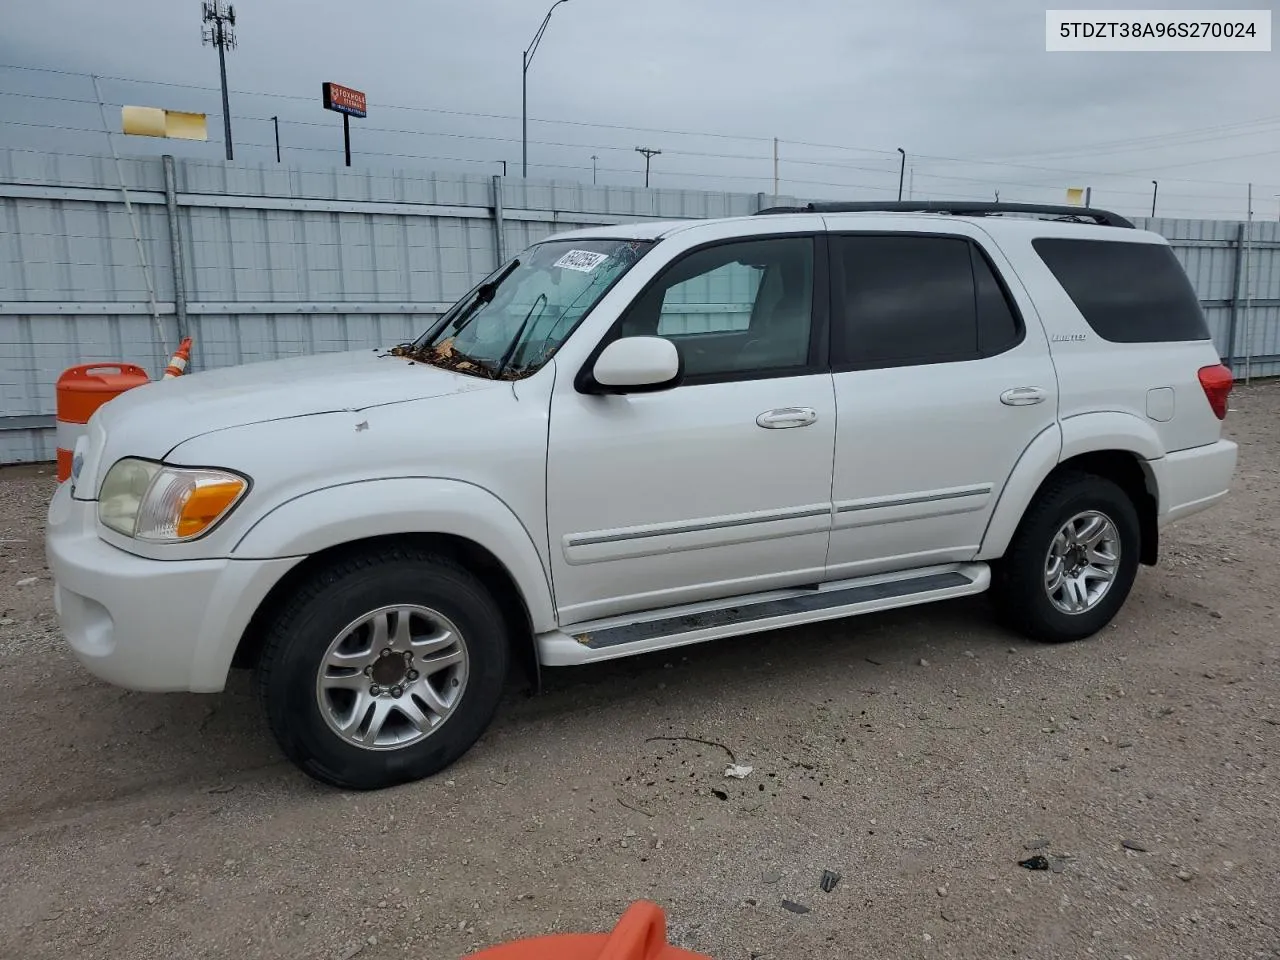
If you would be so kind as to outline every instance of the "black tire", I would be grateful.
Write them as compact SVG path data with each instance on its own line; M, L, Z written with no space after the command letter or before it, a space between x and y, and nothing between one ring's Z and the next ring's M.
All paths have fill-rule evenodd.
M492 596L475 576L451 559L414 548L388 547L374 552L346 557L318 571L284 603L271 622L258 671L258 688L273 735L288 758L314 779L340 788L362 790L378 789L427 777L448 767L470 748L490 724L503 692L510 650L503 618ZM317 672L330 645L344 628L369 613L399 603L433 608L457 626L466 650L468 674L459 700L444 721L422 739L402 748L374 750L351 744L328 725L316 696Z
M1106 478L1083 472L1070 472L1051 480L1040 492L1023 517L1003 558L995 566L991 595L1003 620L1008 626L1031 639L1049 643L1071 642L1088 638L1104 628L1120 610L1132 588L1140 561L1140 523L1134 504L1122 488ZM1057 533L1071 518L1085 511L1097 511L1112 521L1119 536L1120 554L1118 569L1107 593L1090 609L1076 614L1062 612L1051 601L1044 584L1047 555Z

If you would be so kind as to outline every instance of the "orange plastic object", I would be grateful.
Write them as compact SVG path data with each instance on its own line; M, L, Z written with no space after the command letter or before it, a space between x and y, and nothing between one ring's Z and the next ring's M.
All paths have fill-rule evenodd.
M71 476L73 451L77 440L85 433L87 423L93 413L105 403L129 389L150 382L147 372L140 367L131 364L97 363L76 366L66 369L56 381L56 411L57 481L62 483Z
M488 949L471 955L469 960L712 960L706 956L667 945L665 914L656 903L641 900L632 904L610 934L579 934L555 935L524 940Z
M184 373L189 362L192 345L192 337L186 337L182 341L163 373L162 379L171 379L180 376Z

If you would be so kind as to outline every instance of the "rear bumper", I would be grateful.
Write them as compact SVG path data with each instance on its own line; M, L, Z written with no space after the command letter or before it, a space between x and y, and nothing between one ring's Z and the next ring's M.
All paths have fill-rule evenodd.
M1236 467L1238 452L1237 444L1228 440L1220 440L1213 444L1171 453L1158 460L1149 461L1159 492L1159 523L1163 526L1207 509L1225 498L1229 492L1230 483Z
M103 542L96 533L96 503L72 500L67 484L62 484L50 505L46 538L46 557L55 582L54 599L63 632L75 656L95 676L124 688L146 691L216 692L224 687L232 656L251 617L272 586L297 560L238 561L225 559L159 561L138 557Z

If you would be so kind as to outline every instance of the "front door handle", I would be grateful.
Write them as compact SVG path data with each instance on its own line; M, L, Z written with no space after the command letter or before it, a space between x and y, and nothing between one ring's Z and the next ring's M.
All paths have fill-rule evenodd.
M760 414L756 419L757 424L761 427L769 429L782 429L812 425L818 418L816 411L811 408L803 407L786 407L770 410Z
M1048 398L1045 389L1033 386L1025 386L1010 389L1003 392L1000 396L1001 403L1012 406L1031 405L1039 403Z

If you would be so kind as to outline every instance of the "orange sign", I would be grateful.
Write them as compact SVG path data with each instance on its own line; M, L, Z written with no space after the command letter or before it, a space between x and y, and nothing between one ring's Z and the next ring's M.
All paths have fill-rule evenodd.
M336 83L324 82L322 88L323 104L324 108L359 118L367 117L367 105L365 93Z

